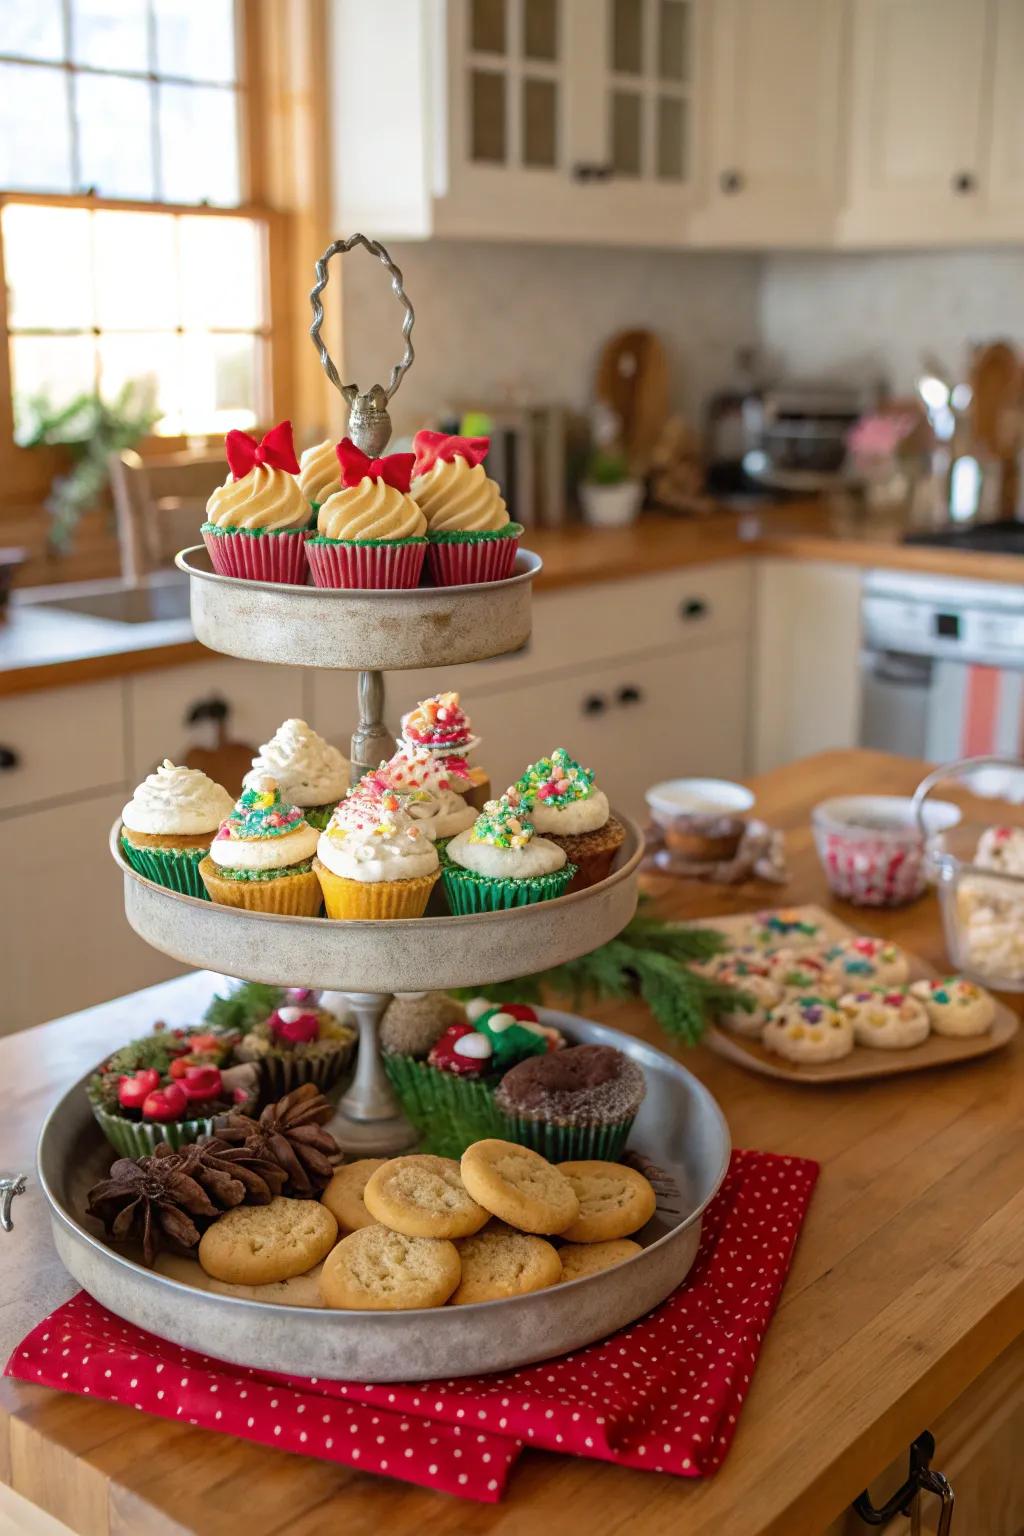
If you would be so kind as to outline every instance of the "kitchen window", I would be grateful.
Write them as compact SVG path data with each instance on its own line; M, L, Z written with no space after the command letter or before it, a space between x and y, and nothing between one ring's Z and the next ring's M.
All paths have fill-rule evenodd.
M12 437L28 439L43 407L51 415L76 396L96 390L110 401L129 383L137 385L156 417L153 431L162 436L201 435L252 425L270 415L268 217L242 203L253 160L244 130L243 6L228 0L0 0L0 254L7 300L2 320L9 373L7 421L0 420L0 455Z

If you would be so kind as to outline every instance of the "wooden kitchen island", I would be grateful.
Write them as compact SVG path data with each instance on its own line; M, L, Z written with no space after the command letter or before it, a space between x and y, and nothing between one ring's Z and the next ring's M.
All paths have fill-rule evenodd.
M972 1065L847 1087L800 1088L750 1075L701 1048L680 1054L721 1102L736 1144L818 1159L822 1174L728 1459L717 1476L697 1483L528 1451L514 1473L503 1505L477 1506L95 1402L9 1381L0 1384L0 1478L84 1536L192 1532L205 1536L387 1532L389 1536L429 1533L627 1532L658 1536L818 1536L866 1530L845 1509L867 1483L879 1498L896 1487L909 1442L925 1427L937 1434L936 1465L955 1485L957 1536L1013 1536L1024 1524L1024 1051L1020 1035L1006 1050ZM664 915L692 917L809 901L830 905L846 920L892 938L941 968L946 964L938 910L932 895L902 912L859 914L830 902L814 852L807 818L815 801L848 790L909 793L923 766L873 753L841 752L815 757L755 780L759 813L787 831L791 879L784 891L715 888L660 879L651 885ZM0 1042L5 1104L0 1136L4 1171L27 1171L43 1113L65 1087L111 1048L148 1028L156 1016L186 1022L209 979L186 978ZM14 1233L0 1236L3 1352L75 1288L53 1253L42 1196L31 1189L14 1203ZM592 1016L672 1049L642 1005L594 1006Z

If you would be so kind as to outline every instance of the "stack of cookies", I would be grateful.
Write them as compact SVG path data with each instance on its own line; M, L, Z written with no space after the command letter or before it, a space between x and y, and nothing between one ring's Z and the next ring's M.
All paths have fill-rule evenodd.
M634 1256L642 1248L629 1238L652 1218L657 1197L646 1177L624 1165L594 1161L553 1164L529 1148L491 1138L469 1146L460 1161L427 1155L355 1162L338 1170L323 1195L323 1204L347 1234L328 1254L317 1283L324 1304L335 1309L398 1310L478 1303L517 1296L590 1275Z
M996 1013L994 998L983 989L961 977L910 981L910 958L892 942L866 935L830 942L820 924L798 910L757 913L738 934L736 946L698 968L711 979L729 984L745 996L748 1006L720 1011L715 1022L735 1034L758 1040L766 1049L795 1064L819 1064L843 1059L856 1048L904 1050L919 1046L932 1034L964 1038L989 1031Z

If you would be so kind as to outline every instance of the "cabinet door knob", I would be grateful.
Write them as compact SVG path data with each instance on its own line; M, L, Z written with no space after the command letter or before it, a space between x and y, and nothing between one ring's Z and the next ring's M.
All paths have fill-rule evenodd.
M619 688L616 695L617 703L624 706L634 705L643 702L643 691L636 685L627 684Z
M721 191L728 195L734 195L742 191L744 184L744 177L739 170L733 168L722 171L719 176L719 183Z
M706 617L709 611L709 605L704 599L693 597L682 600L679 607L679 616L685 622L693 622Z
M6 746L0 746L0 771L7 771L17 769L20 765L20 756L14 749Z
M582 710L585 716L596 716L605 713L608 708L608 699L602 694L590 694L583 700Z
M604 182L610 180L614 173L614 166L610 163L576 162L572 167L571 173L574 180L581 183Z
M971 171L959 171L952 177L952 190L959 195L966 195L974 192L977 187L977 179Z
M222 697L215 694L207 698L197 701L186 710L185 720L187 724L193 724L209 721L224 723L227 719L230 712L230 704Z

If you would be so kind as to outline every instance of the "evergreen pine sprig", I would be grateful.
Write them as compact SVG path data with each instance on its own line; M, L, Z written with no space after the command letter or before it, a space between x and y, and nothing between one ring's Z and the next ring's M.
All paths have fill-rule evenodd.
M754 1003L746 994L697 974L689 966L708 960L728 947L725 937L714 930L669 923L645 915L641 910L619 936L592 952L542 973L515 980L460 991L462 996L482 995L495 1002L518 1001L540 1003L546 991L569 997L573 1007L579 1007L585 998L621 999L640 994L663 1029L684 1044L697 1044L713 1013L726 1006L750 1009Z
M283 988L257 982L241 982L227 995L215 995L204 1013L204 1022L216 1029L237 1032L244 1035L251 1026L263 1020L281 1004L286 993Z

